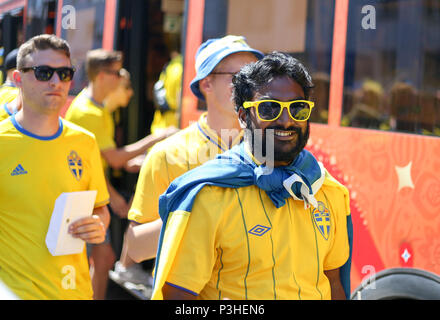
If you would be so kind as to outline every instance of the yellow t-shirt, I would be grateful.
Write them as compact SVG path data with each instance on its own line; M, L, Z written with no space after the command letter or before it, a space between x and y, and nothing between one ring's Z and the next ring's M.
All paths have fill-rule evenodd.
M12 85L9 85L5 84L0 87L0 121L1 121L7 118L11 115L12 115L11 111L6 107L6 104L12 101L17 97L19 93L19 89Z
M115 128L113 119L111 115L105 107L95 102L87 95L86 90L83 90L72 102L67 111L65 117L65 119L74 123L86 129L94 134L100 150L102 151L108 149L115 148L116 144L114 140L114 132Z
M208 125L206 119L206 112L200 116L199 121L182 130L170 137L154 145L143 164L140 172L133 203L129 211L128 218L139 223L144 223L153 221L159 219L158 206L158 200L160 195L165 192L169 185L175 178L192 169L213 158L218 154L223 152L229 149L224 141L228 140L229 134L236 139L232 144L233 146L241 140L241 134L237 130L225 131L220 138Z
M0 104L4 104L6 102L10 102L15 99L18 95L19 94L19 90L14 84L4 83L0 88Z
M349 213L348 190L328 176L321 189L317 194L318 208L305 209L302 201L288 199L286 205L277 209L264 191L255 186L244 187L237 189L208 186L204 187L197 196L185 230L174 260L166 262L172 266L166 280L170 284L198 295L198 299L294 299L331 299L331 286L323 271L339 268L348 260L349 248L346 223L346 217Z
M156 109L151 127L151 131L153 134L162 129L172 126L178 127L178 120L177 111L180 100L183 67L182 62L182 56L179 55L172 59L164 71L161 73L160 78L164 83L164 87L166 91L165 96L167 102L170 109L163 113Z
M0 278L20 299L92 299L93 295L86 252L85 250L80 254L60 256L52 256L47 249L45 240L55 201L63 192L97 190L95 207L100 207L107 204L109 197L100 160L100 155L95 139L91 133L71 123L60 119L60 129L53 137L39 137L23 129L12 117L0 123L0 148L2 156L0 160Z
M6 119L11 116L14 112L11 112L7 106L8 103L2 103L4 104L0 105L0 121Z

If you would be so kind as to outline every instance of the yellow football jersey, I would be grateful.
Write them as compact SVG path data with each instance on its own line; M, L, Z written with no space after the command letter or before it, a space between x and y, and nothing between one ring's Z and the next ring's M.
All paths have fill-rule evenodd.
M160 76L160 80L164 81L165 97L170 110L162 113L160 110L156 110L154 116L151 126L151 131L153 134L162 129L172 126L178 127L178 119L177 110L180 102L181 86L183 68L182 63L182 56L179 55L172 59Z
M72 102L67 111L65 117L65 119L74 123L86 129L94 134L100 150L102 151L108 149L115 148L116 144L114 140L114 133L115 127L113 119L111 115L105 107L92 100L87 94L85 88Z
M11 112L8 107L7 104L9 103L2 103L4 104L0 105L0 121L1 121L7 118L13 114L15 112Z
M193 293L199 299L231 299L235 300L256 299L331 299L331 286L323 271L340 268L347 260L349 255L349 247L346 224L346 217L349 212L348 192L343 186L327 177L321 189L316 196L318 207L304 208L304 203L290 198L282 208L276 208L265 192L255 186L244 187L236 189L213 186L205 186L197 196L185 230L173 261L166 261L171 267L166 280L169 284Z
M55 201L63 192L97 190L95 207L100 207L110 202L102 167L98 147L92 134L76 125L60 119L60 129L53 137L39 137L27 131L18 124L13 116L0 123L0 150L2 150L0 160L0 279L21 299L92 299L93 295L86 252L79 254L60 256L52 256L47 249L45 240Z
M6 102L10 102L16 98L19 93L19 90L14 84L6 83L0 87L0 104L4 104Z
M10 85L4 84L4 85L0 87L0 121L1 121L7 118L14 113L9 110L6 105L15 99L19 93L19 89L12 85Z
M237 130L225 130L223 134L219 137L214 130L209 127L206 120L206 113L203 113L198 122L194 123L170 137L154 145L143 164L140 172L133 203L129 212L128 218L139 223L144 223L153 221L159 219L158 208L158 200L160 195L165 192L169 185L175 178L192 169L213 158L218 154L230 149L225 142L230 137L235 139L232 145L237 144L241 139L241 133Z

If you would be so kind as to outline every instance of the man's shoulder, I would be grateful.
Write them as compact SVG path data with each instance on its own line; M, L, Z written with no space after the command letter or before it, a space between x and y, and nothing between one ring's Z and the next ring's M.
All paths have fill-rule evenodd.
M193 142L197 142L196 141L198 133L197 128L197 124L193 124L181 130L169 137L159 142L154 145L150 152L172 152L174 151L183 152L189 147L192 149L194 146Z
M335 192L340 192L344 194L348 193L348 189L340 182L336 179L329 173L327 169L325 169L325 177L324 182L322 187L327 189L332 190Z
M226 187L217 185L207 184L200 190L196 198L209 204L209 206L223 207L228 206L240 206L240 201L242 201L244 196L248 198L249 194L253 196L254 194L258 196L258 188L255 186L250 186L238 188Z
M103 113L103 109L96 106L81 92L72 102L69 107L66 113L66 119L71 120L80 118L93 117L102 117Z
M349 190L341 183L330 174L326 168L325 173L325 179L323 184L322 189L329 201L339 201L344 208L347 215L350 213L350 203Z
M68 120L64 119L63 120L63 124L65 128L65 135L67 136L71 136L90 141L95 141L95 136L93 133L86 129Z

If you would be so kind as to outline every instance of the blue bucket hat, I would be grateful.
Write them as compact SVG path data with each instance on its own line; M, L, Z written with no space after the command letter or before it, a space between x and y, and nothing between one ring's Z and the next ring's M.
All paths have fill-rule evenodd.
M264 55L263 53L250 47L246 42L245 37L241 36L228 35L222 38L210 39L203 43L199 48L196 54L196 64L195 62L196 75L190 85L192 91L200 100L205 100L199 88L199 81L203 79L210 74L215 67L228 55L239 52L251 52L260 60Z

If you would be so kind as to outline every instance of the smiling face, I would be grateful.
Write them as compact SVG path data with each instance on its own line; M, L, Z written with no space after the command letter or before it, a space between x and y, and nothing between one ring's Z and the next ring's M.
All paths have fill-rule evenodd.
M260 147L266 159L271 157L267 153L272 151L271 145L273 145L273 154L274 166L289 165L303 149L307 143L309 135L309 121L296 121L292 119L285 108L279 118L273 121L263 121L258 118L256 108L250 108L247 113L242 107L239 111L240 122L243 129L248 129L245 138L246 142L256 157L256 148ZM304 100L305 96L303 89L297 82L286 76L274 77L267 85L259 90L255 95L253 101L268 99L281 101Z
M58 74L55 72L49 81L40 81L36 79L32 70L26 72L16 70L14 73L14 79L17 84L17 86L21 88L23 101L23 106L31 108L36 112L44 114L58 113L66 102L71 82L64 82L60 80ZM54 68L65 67L71 67L70 59L61 51L49 49L45 50L38 50L30 54L27 58L25 67L41 66L46 65Z

